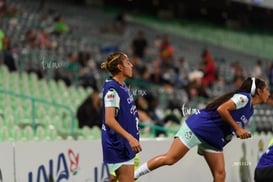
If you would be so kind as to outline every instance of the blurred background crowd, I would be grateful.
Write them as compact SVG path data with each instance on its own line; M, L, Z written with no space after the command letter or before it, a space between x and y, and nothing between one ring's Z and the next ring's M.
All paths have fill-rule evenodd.
M134 78L129 80L142 123L143 133L155 136L168 135L168 129L175 131L186 116L201 108L211 99L223 93L238 87L244 79L251 76L264 79L268 82L273 97L273 66L272 55L268 54L268 46L273 40L272 28L269 24L272 17L272 9L261 7L255 8L255 4L244 4L236 1L226 0L225 5L211 4L206 1L198 1L196 8L198 13L188 11L192 5L178 1L174 1L172 6L160 1L152 1L144 6L135 1L122 1L115 3L108 1L93 0L89 1L42 0L38 1L30 0L0 0L0 67L6 67L8 72L2 70L0 87L7 92L13 92L45 99L54 102L59 102L72 108L72 114L76 121L73 125L79 129L96 127L100 127L101 92L103 80L109 75L100 69L100 64L110 52L122 51L129 55L134 67ZM47 85L54 84L59 88L62 84L63 90L58 89L57 97L49 90L49 94L41 95L45 90L39 91L38 97L34 91L26 92L20 87L14 87L12 83L5 83L14 79L11 75L9 80L7 74L17 74L19 78L23 74L31 75L29 83L34 90L39 90L37 81L43 80ZM265 106L257 110L254 125L251 129L255 132L272 132L273 123L273 112L271 106ZM44 119L41 113L46 112L46 108L36 109L36 113L14 119L15 123L23 118L41 116L38 120L54 126L57 133L61 131L57 128L66 125L68 114L63 112L51 114L53 118ZM6 101L1 109L1 114L4 125L12 120L10 115L14 115L18 108L9 112L5 109ZM237 20L230 10L240 8L250 14L249 19ZM263 10L268 14L268 23L261 22ZM65 91L72 88L75 93L75 97L70 95ZM214 18L212 10L216 16L221 11L220 19ZM175 4L181 6L180 10L175 9ZM56 120L56 124L48 120ZM72 130L68 125L69 134ZM237 38L238 33L243 36ZM38 125L31 123L31 127ZM179 26L176 24L180 18ZM44 89L51 88L46 85Z

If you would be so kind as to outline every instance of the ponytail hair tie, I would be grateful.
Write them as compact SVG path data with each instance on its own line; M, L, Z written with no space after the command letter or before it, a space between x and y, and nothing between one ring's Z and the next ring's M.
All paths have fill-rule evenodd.
M255 79L256 78L252 77L252 82L251 91L251 95L254 96L256 91L256 88Z

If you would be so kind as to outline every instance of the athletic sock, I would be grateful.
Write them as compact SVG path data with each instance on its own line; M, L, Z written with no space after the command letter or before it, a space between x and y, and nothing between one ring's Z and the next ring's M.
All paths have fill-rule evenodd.
M135 172L134 175L134 179L138 179L139 177L148 173L152 170L148 169L147 162L146 162L140 166Z

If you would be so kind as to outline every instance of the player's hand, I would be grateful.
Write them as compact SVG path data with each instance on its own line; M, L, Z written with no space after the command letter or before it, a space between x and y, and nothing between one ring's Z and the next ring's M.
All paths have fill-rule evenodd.
M246 139L251 137L251 133L242 128L238 128L235 132L236 132L237 137L241 139Z
M133 137L130 137L129 142L130 145L133 151L137 153L141 151L142 151L141 145L140 144L138 140Z

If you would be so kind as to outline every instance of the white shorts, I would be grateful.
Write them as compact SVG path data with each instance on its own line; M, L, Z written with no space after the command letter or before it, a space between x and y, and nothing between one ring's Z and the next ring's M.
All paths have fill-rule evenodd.
M110 174L116 173L114 172L123 165L134 165L134 158L132 159L131 160L119 163L107 164L109 169Z

